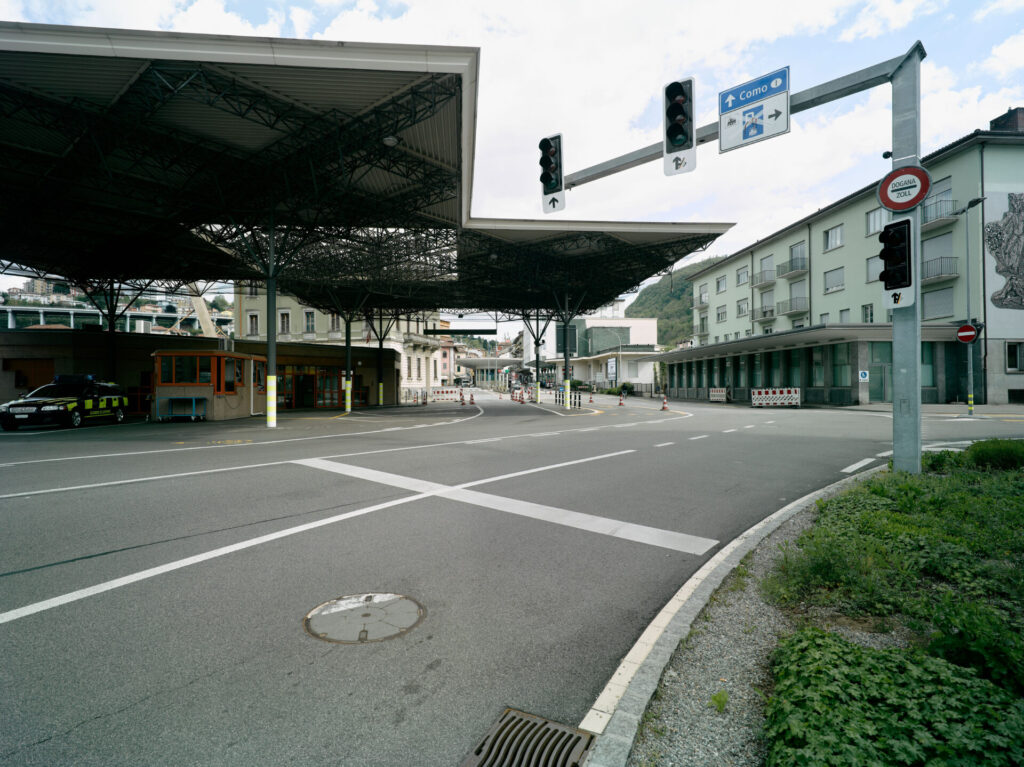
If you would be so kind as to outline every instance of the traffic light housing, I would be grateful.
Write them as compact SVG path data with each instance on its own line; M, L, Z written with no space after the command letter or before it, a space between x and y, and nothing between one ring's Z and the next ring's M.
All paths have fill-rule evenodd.
M878 238L883 246L879 254L884 266L879 276L883 283L885 290L897 290L910 287L912 283L912 259L911 226L910 218L892 222L884 227Z
M542 170L540 177L544 196L562 192L564 187L563 176L563 167L561 145L561 134L557 134L542 139L539 143L540 156L539 163Z
M668 175L695 170L696 160L696 127L694 121L694 81L692 77L668 83L664 88L663 101L663 146L664 172Z

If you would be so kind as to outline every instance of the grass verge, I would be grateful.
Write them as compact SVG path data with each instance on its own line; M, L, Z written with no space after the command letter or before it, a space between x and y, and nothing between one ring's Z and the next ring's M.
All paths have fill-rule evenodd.
M851 491L819 504L818 523L783 553L778 569L761 583L765 598L796 613L810 606L823 607L836 614L891 626L900 624L912 631L916 646L908 650L870 650L808 626L780 643L771 664L776 689L766 708L769 765L798 764L833 765L1024 764L1024 538L1024 442L997 440L977 443L963 453L926 454L922 475L895 473L874 476Z

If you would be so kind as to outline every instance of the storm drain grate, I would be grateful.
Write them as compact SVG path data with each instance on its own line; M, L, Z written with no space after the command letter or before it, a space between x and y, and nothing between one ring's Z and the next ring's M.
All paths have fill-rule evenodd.
M478 746L462 763L460 767L579 767L593 741L593 734L537 716L513 709L507 709L484 737Z

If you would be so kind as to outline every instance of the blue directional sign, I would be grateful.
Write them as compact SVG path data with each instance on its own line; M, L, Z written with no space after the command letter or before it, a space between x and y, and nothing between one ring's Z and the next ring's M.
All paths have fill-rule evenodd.
M719 151L723 152L781 134L789 131L789 66L719 93L720 116L719 135Z
M719 93L720 109L720 115L762 101L768 97L789 90L789 67L785 67L776 71Z

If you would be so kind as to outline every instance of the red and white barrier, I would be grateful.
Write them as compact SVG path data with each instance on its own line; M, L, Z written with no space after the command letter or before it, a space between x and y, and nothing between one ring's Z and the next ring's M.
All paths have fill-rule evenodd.
M714 387L709 389L709 401L714 402L727 402L727 389L724 387Z
M773 388L751 389L751 405L755 407L778 406L794 406L799 407L801 403L801 389L794 387Z
M462 390L450 387L431 387L429 395L430 401L436 402L441 401L459 401Z

